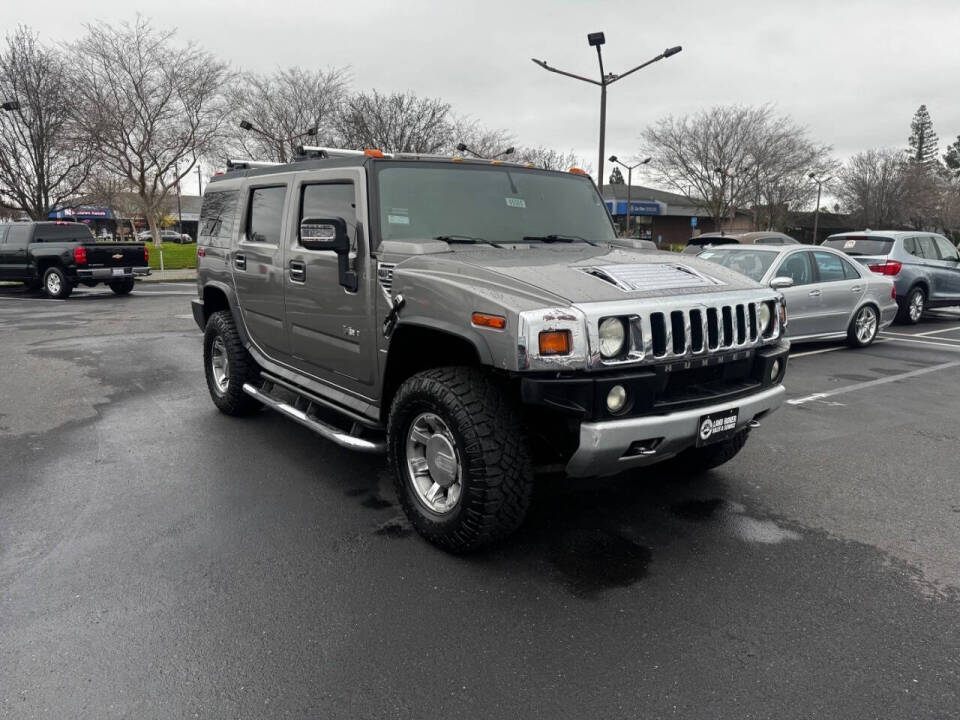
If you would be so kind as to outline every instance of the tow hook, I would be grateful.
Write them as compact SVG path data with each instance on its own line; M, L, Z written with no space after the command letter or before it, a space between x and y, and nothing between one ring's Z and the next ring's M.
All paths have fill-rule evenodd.
M383 334L385 338L389 338L394 330L398 319L399 312L405 304L405 300L402 294L398 294L392 301L392 306L385 319L383 325Z
M749 428L754 429L759 428L761 424L755 419L753 419L749 421L748 426Z

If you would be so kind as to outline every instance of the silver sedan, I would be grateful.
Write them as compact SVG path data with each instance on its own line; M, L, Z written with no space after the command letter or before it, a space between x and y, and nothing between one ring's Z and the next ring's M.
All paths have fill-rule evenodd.
M707 248L698 256L742 273L760 283L781 290L787 301L788 335L793 341L840 339L846 338L853 347L866 347L874 341L879 331L892 323L898 309L893 283L890 278L874 273L838 252L828 248L799 245L746 247L730 245Z

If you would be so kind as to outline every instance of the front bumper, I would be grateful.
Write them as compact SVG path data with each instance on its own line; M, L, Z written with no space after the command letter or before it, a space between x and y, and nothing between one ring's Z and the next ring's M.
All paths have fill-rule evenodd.
M141 275L146 276L151 274L150 267L125 267L123 268L100 268L88 269L78 268L76 271L77 279L84 280L109 281L127 279ZM114 274L114 270L122 270L122 274Z
M631 468L657 463L695 445L701 416L735 408L739 409L737 430L745 429L749 423L777 409L783 403L785 388L778 384L755 394L733 400L666 414L596 422L581 422L579 446L567 464L566 473L572 477L608 476Z

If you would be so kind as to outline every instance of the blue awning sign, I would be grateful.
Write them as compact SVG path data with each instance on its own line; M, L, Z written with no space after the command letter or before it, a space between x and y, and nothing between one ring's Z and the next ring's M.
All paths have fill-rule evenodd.
M52 219L67 219L84 220L113 219L111 208L107 207L91 206L80 206L75 208L67 208L51 212L49 216Z
M661 203L653 201L638 201L630 200L630 211L632 215L661 215L663 211ZM615 209L613 201L606 201L607 209L614 215L626 215L627 211L627 202L618 200Z

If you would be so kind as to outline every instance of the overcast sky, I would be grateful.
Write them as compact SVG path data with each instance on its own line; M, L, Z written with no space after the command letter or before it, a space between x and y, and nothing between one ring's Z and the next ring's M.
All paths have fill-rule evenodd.
M168 0L139 7L160 26L178 28L182 38L194 40L239 68L268 71L280 66L350 66L355 88L410 91L447 100L458 111L491 126L511 129L520 144L539 144L576 152L595 165L600 89L540 70L529 58L545 58L551 65L589 76L598 74L595 53L586 43L586 32L605 31L604 64L609 72L622 72L671 46L683 45L683 52L626 78L609 89L607 152L630 157L636 150L641 127L662 116L692 112L718 103L772 104L809 128L814 139L832 145L840 158L873 146L905 146L913 113L922 102L928 106L942 149L960 134L960 0L867 1L769 0L714 2L679 0L658 3L556 0L474 1L381 0L206 3ZM137 5L121 0L86 0L82 3L49 0L45 2L8 2L3 14L7 28L24 22L55 41L79 36L83 23L131 21Z

